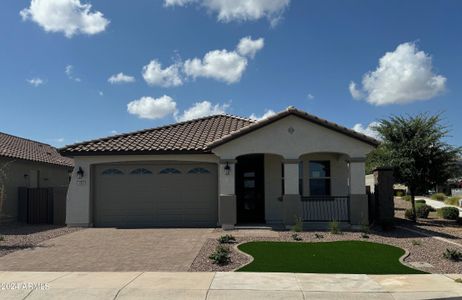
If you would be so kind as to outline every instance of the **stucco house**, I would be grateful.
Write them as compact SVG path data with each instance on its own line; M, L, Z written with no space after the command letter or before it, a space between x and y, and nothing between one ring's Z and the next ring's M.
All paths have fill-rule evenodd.
M328 222L334 220L354 225L362 224L368 220L368 204L365 187L365 156L379 144L376 140L346 128L294 108L289 108L264 120L257 121L229 115L217 115L150 129L74 144L61 149L61 154L75 158L75 168L68 191L67 206L67 224L82 226L115 226L119 227L168 226L176 227L213 226L232 228L237 224L259 223L291 225L296 216L307 223Z
M73 159L61 156L56 149L50 145L0 132L0 222L6 222L17 221L18 213L18 187L25 187L30 188L65 187L69 184L69 178L73 168Z

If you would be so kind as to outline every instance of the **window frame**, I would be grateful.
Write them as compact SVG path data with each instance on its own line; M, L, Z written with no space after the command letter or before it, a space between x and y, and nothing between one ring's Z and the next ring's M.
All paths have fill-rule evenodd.
M309 160L308 163L308 185L310 196L332 196L332 173L331 160L325 159L318 159L316 160ZM325 176L313 177L312 174L312 163L316 163L323 164L327 163L328 168L328 172L325 172L330 176ZM324 194L313 194L311 182L317 180L321 180L327 182L327 185L328 193Z

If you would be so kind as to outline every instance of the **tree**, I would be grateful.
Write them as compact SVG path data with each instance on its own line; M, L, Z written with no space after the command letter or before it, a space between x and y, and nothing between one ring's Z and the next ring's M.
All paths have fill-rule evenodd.
M423 193L436 186L444 183L449 179L457 172L456 161L459 159L462 152L462 148L453 146L443 141L448 135L448 128L441 124L441 119L440 115L434 115L420 114L416 116L393 116L389 119L384 119L380 120L378 125L374 127L382 141L381 145L369 156L369 167L392 167L394 170L395 181L407 185L411 196L412 209L416 217L415 198L416 193Z

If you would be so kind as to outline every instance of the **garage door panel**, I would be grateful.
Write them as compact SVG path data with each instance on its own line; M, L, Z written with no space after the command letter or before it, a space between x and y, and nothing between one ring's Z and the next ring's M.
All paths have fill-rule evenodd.
M95 168L96 176L94 198L94 221L96 226L183 226L187 227L196 226L216 226L217 218L217 176L216 165L210 164L193 164L175 163L169 164L139 163L141 164L115 165L102 165ZM124 175L103 175L107 169L117 169ZM193 169L197 173L188 173ZM130 174L136 170L137 174Z

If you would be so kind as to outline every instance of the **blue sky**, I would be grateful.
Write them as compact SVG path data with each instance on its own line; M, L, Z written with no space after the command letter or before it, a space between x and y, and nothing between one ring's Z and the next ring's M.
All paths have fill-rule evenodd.
M89 139L161 125L210 113L223 112L243 116L262 116L269 111L279 111L290 105L351 128L366 129L370 123L393 114L441 113L452 131L449 143L462 145L462 101L462 37L461 1L358 1L244 0L224 2L220 0L139 0L135 1L65 0L6 0L0 2L0 35L2 39L0 50L0 131L60 146ZM109 77L120 73L125 82L108 82ZM60 12L56 18L49 12L54 10Z

